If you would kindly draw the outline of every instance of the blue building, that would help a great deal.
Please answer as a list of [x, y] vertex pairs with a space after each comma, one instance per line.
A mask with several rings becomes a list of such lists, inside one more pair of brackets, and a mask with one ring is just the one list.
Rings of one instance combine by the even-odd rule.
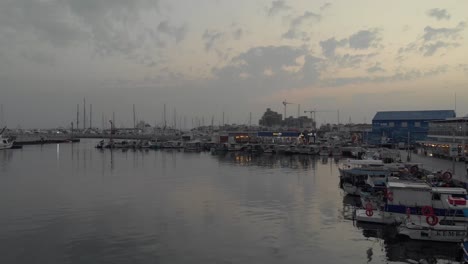
[[443, 120], [448, 118], [452, 118], [456, 116], [455, 111], [451, 110], [429, 110], [425, 111], [387, 111], [377, 112], [372, 121], [372, 132], [369, 136], [369, 142], [375, 144], [408, 142], [408, 135], [409, 137], [410, 143], [426, 139], [429, 126], [429, 121], [439, 120]]

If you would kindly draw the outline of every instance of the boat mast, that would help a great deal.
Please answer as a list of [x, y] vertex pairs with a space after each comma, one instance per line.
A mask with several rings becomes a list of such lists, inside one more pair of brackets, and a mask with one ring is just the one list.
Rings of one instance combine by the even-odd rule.
[[77, 104], [77, 108], [76, 119], [76, 128], [79, 129], [79, 104]]
[[92, 127], [92, 104], [90, 104], [90, 118], [89, 122], [90, 124], [89, 128], [91, 129]]
[[135, 108], [135, 104], [133, 104], [133, 127], [135, 130], [136, 126], [136, 117]]
[[84, 110], [83, 115], [83, 130], [87, 129], [86, 128], [86, 101], [84, 97], [83, 100], [83, 112]]

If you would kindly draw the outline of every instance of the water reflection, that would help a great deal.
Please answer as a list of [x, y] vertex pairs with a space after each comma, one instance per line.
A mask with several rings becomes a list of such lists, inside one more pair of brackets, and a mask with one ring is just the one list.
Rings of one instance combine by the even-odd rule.
[[2, 213], [0, 221], [0, 263], [130, 263], [173, 263], [376, 263], [425, 261], [453, 259], [453, 247], [444, 245], [426, 251], [427, 244], [401, 240], [388, 228], [361, 225], [352, 221], [353, 208], [360, 206], [359, 198], [343, 195], [338, 186], [337, 158], [305, 156], [260, 155], [230, 152], [217, 155], [206, 153], [191, 153], [175, 150], [99, 150], [94, 148], [95, 142], [84, 140], [78, 144], [61, 144], [57, 153], [57, 145], [31, 146], [15, 152], [0, 152], [1, 175], [0, 180], [0, 209]]
[[226, 163], [238, 165], [243, 166], [254, 166], [270, 168], [287, 168], [305, 170], [314, 170], [316, 166], [318, 157], [306, 155], [284, 155], [258, 154], [247, 153], [237, 152], [225, 152], [219, 154], [215, 156], [221, 163]]

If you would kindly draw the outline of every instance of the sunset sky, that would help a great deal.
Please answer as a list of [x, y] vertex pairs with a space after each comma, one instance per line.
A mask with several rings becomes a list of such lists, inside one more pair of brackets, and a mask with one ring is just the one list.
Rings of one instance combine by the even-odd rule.
[[250, 111], [256, 124], [266, 108], [283, 113], [282, 101], [288, 100], [287, 114], [296, 116], [299, 103], [302, 111], [313, 109], [326, 112], [317, 113], [318, 122], [337, 122], [339, 109], [341, 122], [370, 122], [377, 111], [455, 109], [459, 117], [468, 114], [468, 1], [360, 1], [356, 0], [324, 1], [179, 0], [0, 0], [0, 102], [3, 106], [5, 123], [11, 128], [25, 128], [68, 127], [76, 118], [76, 104], [82, 111], [83, 98], [93, 106], [93, 124], [98, 127], [115, 113], [118, 126], [133, 126], [132, 104], [136, 104], [137, 118], [152, 124], [161, 125], [164, 104], [166, 104], [168, 124], [172, 122], [175, 108], [179, 121], [203, 117], [207, 125], [212, 117], [219, 124], [223, 112], [228, 123], [248, 123]]

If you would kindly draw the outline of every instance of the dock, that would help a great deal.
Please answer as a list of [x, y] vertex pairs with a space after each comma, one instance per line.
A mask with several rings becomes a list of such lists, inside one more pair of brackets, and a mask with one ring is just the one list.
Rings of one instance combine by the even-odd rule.
[[[419, 153], [411, 152], [410, 157], [410, 162], [418, 163], [422, 164], [424, 169], [436, 172], [437, 171], [451, 171], [453, 175], [453, 179], [465, 182], [468, 182], [468, 172], [467, 170], [468, 164], [463, 161], [454, 161], [450, 159], [445, 159], [428, 156], [424, 155], [423, 153]], [[408, 155], [407, 151], [401, 150], [401, 155], [402, 161], [406, 161]]]

